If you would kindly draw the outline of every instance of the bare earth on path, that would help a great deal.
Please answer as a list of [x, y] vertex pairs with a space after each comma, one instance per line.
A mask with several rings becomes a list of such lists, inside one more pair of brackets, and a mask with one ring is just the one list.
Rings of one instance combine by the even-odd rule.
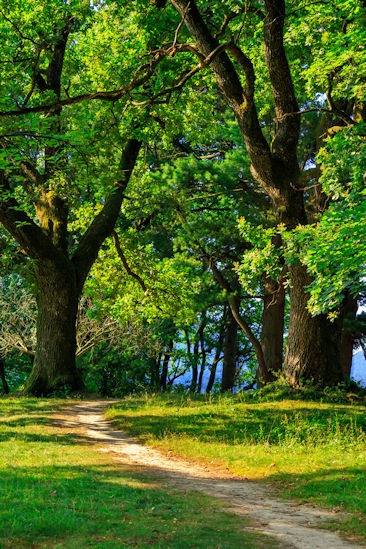
[[321, 522], [338, 517], [336, 513], [316, 507], [277, 499], [264, 487], [257, 482], [230, 478], [204, 467], [180, 460], [170, 458], [115, 429], [103, 416], [104, 409], [109, 403], [105, 401], [93, 401], [73, 405], [63, 410], [62, 423], [69, 428], [81, 428], [89, 441], [101, 443], [99, 450], [112, 453], [113, 458], [126, 465], [131, 465], [143, 472], [158, 478], [160, 483], [169, 484], [182, 491], [194, 491], [218, 498], [226, 502], [229, 506], [227, 510], [236, 514], [248, 516], [254, 522], [250, 529], [275, 537], [281, 546], [302, 549], [353, 549], [364, 547], [344, 540], [335, 533], [318, 527]]

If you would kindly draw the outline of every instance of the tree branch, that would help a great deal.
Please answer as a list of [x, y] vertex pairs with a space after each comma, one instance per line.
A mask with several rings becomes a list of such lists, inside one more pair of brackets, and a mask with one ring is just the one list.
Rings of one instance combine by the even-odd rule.
[[[254, 85], [254, 73], [251, 72], [250, 61], [240, 50], [237, 46], [229, 44], [246, 74], [246, 90], [242, 87], [239, 76], [227, 53], [223, 50], [211, 61], [210, 66], [215, 75], [218, 84], [227, 102], [232, 109], [235, 115], [244, 138], [251, 162], [251, 169], [254, 177], [269, 193], [273, 187], [273, 167], [270, 149], [260, 126], [252, 92]], [[185, 20], [186, 25], [198, 48], [206, 57], [218, 47], [218, 42], [212, 35], [198, 10], [194, 0], [170, 0], [175, 8]]]
[[[292, 79], [284, 47], [283, 39], [285, 12], [285, 0], [265, 0], [266, 12], [263, 31], [265, 59], [270, 76], [275, 105], [276, 116], [277, 120], [277, 129], [275, 137], [272, 143], [272, 150], [274, 154], [278, 156], [288, 165], [297, 166], [297, 149], [300, 127], [300, 116], [296, 114], [299, 110]], [[289, 117], [285, 116], [290, 113], [293, 115]]]
[[0, 117], [13, 116], [20, 116], [32, 113], [38, 113], [43, 112], [52, 113], [59, 110], [63, 107], [77, 104], [81, 102], [95, 100], [101, 100], [114, 102], [129, 94], [133, 90], [147, 82], [154, 72], [156, 68], [161, 61], [167, 54], [163, 51], [155, 55], [155, 58], [144, 64], [136, 71], [135, 75], [126, 86], [116, 90], [104, 91], [97, 91], [90, 93], [86, 93], [71, 97], [59, 100], [53, 103], [31, 107], [20, 107], [17, 109], [4, 111], [0, 111]]
[[120, 258], [124, 268], [128, 275], [134, 278], [139, 284], [143, 290], [146, 295], [147, 293], [147, 288], [143, 280], [137, 273], [133, 272], [129, 266], [125, 257], [122, 251], [119, 240], [118, 235], [115, 230], [112, 230], [112, 235], [116, 250], [119, 257]]

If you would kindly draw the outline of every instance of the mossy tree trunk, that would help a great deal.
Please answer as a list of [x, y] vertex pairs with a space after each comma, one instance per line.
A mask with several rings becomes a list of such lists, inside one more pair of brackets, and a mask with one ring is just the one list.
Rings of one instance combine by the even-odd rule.
[[[37, 396], [49, 394], [63, 387], [74, 390], [82, 388], [82, 381], [75, 364], [76, 336], [75, 328], [78, 303], [86, 278], [103, 242], [112, 232], [118, 216], [126, 187], [137, 159], [141, 142], [131, 138], [127, 143], [120, 160], [114, 189], [106, 198], [102, 210], [94, 219], [80, 240], [75, 252], [70, 257], [65, 247], [67, 240], [66, 229], [67, 207], [53, 196], [38, 211], [41, 227], [34, 222], [19, 206], [13, 197], [9, 197], [0, 203], [0, 221], [34, 262], [37, 285], [37, 301], [38, 305], [36, 353], [33, 368], [25, 387], [25, 392]], [[7, 191], [9, 186], [4, 173], [0, 171], [0, 186]]]
[[[78, 389], [82, 387], [82, 381], [75, 364], [76, 337], [75, 328], [78, 303], [86, 278], [103, 242], [113, 231], [121, 206], [125, 190], [138, 156], [141, 142], [131, 137], [126, 143], [118, 165], [113, 189], [104, 199], [103, 208], [91, 223], [81, 238], [75, 252], [68, 250], [68, 208], [66, 200], [53, 189], [53, 181], [65, 169], [68, 159], [63, 150], [64, 144], [46, 142], [42, 152], [44, 163], [42, 169], [30, 159], [19, 163], [18, 169], [22, 171], [26, 186], [33, 188], [35, 208], [39, 223], [35, 223], [22, 209], [14, 197], [8, 175], [0, 169], [0, 187], [2, 198], [0, 202], [0, 221], [33, 262], [35, 278], [37, 283], [37, 300], [38, 306], [36, 351], [33, 368], [25, 387], [27, 394], [46, 395], [61, 388]], [[49, 66], [41, 71], [35, 64], [34, 84], [40, 94], [48, 97], [51, 91], [60, 101], [63, 68], [67, 42], [73, 27], [74, 17], [70, 16], [50, 42], [47, 57]], [[56, 107], [46, 114], [50, 122], [50, 133], [62, 134], [62, 107]]]
[[73, 391], [83, 388], [82, 379], [76, 367], [75, 357], [76, 347], [76, 319], [78, 307], [79, 295], [77, 288], [75, 271], [68, 261], [64, 262], [63, 268], [55, 268], [53, 262], [40, 261], [36, 270], [37, 289], [37, 305], [38, 309], [37, 320], [37, 338], [34, 365], [26, 384], [26, 392], [39, 396], [49, 394], [60, 389], [67, 391]]

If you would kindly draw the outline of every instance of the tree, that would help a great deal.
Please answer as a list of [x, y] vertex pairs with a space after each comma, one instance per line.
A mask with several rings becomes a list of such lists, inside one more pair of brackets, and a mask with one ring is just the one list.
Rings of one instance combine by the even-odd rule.
[[[213, 7], [205, 23], [202, 12], [193, 0], [171, 0], [172, 5], [179, 13], [195, 43], [195, 53], [203, 65], [211, 70], [219, 88], [233, 112], [243, 137], [250, 160], [252, 176], [270, 198], [277, 222], [291, 229], [309, 223], [309, 214], [306, 210], [306, 196], [303, 182], [312, 179], [305, 162], [302, 170], [298, 157], [302, 149], [302, 131], [300, 106], [294, 84], [298, 75], [300, 80], [304, 77], [298, 73], [294, 58], [285, 50], [284, 35], [293, 4], [287, 3], [287, 14], [285, 0], [265, 0], [263, 12], [258, 5], [245, 5], [244, 14], [236, 6], [226, 17], [220, 31], [215, 34], [215, 24], [222, 12], [218, 5]], [[289, 273], [291, 280], [291, 309], [285, 361], [286, 372], [291, 382], [295, 383], [301, 378], [311, 378], [323, 383], [335, 383], [343, 378], [339, 361], [340, 332], [323, 313], [313, 317], [307, 309], [308, 298], [306, 288], [312, 280], [305, 266], [298, 261], [289, 265]], [[317, 110], [328, 110], [316, 101], [316, 93], [326, 93], [329, 113], [347, 125], [355, 122], [335, 101], [333, 96], [336, 77], [347, 64], [360, 66], [359, 41], [362, 34], [360, 13], [362, 12], [360, 5], [355, 6], [353, 19], [349, 12], [349, 2], [343, 2], [327, 36], [328, 69], [322, 59], [320, 85], [317, 90], [311, 87], [312, 97], [300, 97], [303, 110], [310, 104]], [[260, 21], [260, 31], [263, 41], [263, 52], [254, 60], [254, 51], [260, 51], [254, 40], [249, 40], [252, 51], [244, 44], [248, 54], [241, 47], [243, 32], [240, 26], [236, 37], [220, 43], [219, 38], [230, 32], [230, 21], [235, 20], [240, 16], [255, 17]], [[259, 68], [263, 68], [263, 60], [268, 71], [271, 96], [275, 109], [275, 127], [272, 135], [259, 118], [260, 114], [256, 102], [257, 82], [267, 87], [266, 81], [259, 74]], [[295, 54], [305, 56], [307, 69], [303, 72], [311, 75], [320, 68], [315, 61], [315, 53], [319, 47], [318, 38], [322, 24], [318, 16], [314, 42], [309, 49], [305, 41], [294, 45]], [[350, 71], [347, 66], [345, 78], [352, 82], [349, 87], [350, 98], [354, 97], [359, 88], [357, 79], [350, 78]], [[349, 57], [342, 63], [337, 56], [341, 55], [345, 59], [342, 49], [346, 40], [349, 49], [354, 48], [355, 58]], [[311, 14], [311, 22], [315, 25], [313, 8], [305, 6], [300, 10]], [[292, 15], [294, 22], [289, 32], [295, 32], [296, 26], [304, 20]], [[321, 13], [325, 20], [329, 20], [331, 7], [326, 6]], [[265, 94], [270, 91], [264, 86]], [[246, 80], [243, 86], [242, 77]]]
[[[68, 232], [69, 198], [62, 191], [62, 182], [68, 175], [68, 164], [72, 164], [70, 148], [65, 146], [68, 140], [65, 129], [67, 118], [60, 106], [43, 109], [46, 113], [35, 118], [31, 108], [31, 118], [14, 130], [9, 132], [12, 123], [5, 119], [2, 142], [2, 155], [3, 163], [0, 175], [1, 198], [0, 209], [0, 221], [21, 247], [32, 262], [37, 291], [37, 341], [34, 366], [26, 385], [26, 391], [36, 395], [45, 395], [61, 386], [77, 389], [83, 385], [75, 364], [76, 336], [76, 322], [78, 303], [85, 280], [103, 242], [112, 231], [118, 216], [124, 193], [140, 149], [141, 141], [132, 136], [126, 140], [116, 173], [114, 183], [104, 197], [103, 206], [79, 239], [77, 247], [71, 243]], [[79, 20], [69, 7], [61, 4], [57, 5], [56, 16], [45, 21], [45, 28], [21, 29], [15, 21], [5, 16], [2, 29], [9, 32], [7, 47], [14, 64], [10, 63], [10, 72], [19, 61], [16, 52], [22, 39], [26, 42], [31, 61], [30, 91], [26, 91], [28, 82], [19, 77], [16, 82], [17, 88], [10, 91], [12, 95], [16, 92], [22, 104], [18, 114], [27, 109], [30, 99], [61, 102], [61, 90], [69, 37], [77, 27], [86, 22], [82, 11], [78, 14]], [[29, 27], [29, 19], [16, 12], [11, 15], [20, 19], [19, 23]], [[31, 211], [31, 202], [34, 203], [38, 225], [33, 218]], [[22, 183], [23, 195], [19, 192], [19, 179]], [[7, 102], [6, 91], [3, 89], [3, 101]], [[33, 130], [34, 126], [39, 127], [39, 134]]]

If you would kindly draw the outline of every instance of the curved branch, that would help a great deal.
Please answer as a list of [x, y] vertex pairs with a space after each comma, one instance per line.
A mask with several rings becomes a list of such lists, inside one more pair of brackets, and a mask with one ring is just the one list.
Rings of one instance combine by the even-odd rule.
[[213, 260], [198, 243], [199, 249], [210, 269], [211, 269], [216, 280], [226, 293], [228, 302], [233, 316], [238, 324], [245, 334], [252, 345], [257, 358], [259, 371], [264, 383], [268, 383], [270, 379], [264, 356], [262, 347], [260, 342], [251, 329], [249, 325], [240, 313], [240, 297], [235, 294], [229, 282], [223, 275]]
[[135, 279], [139, 284], [143, 290], [146, 295], [147, 291], [147, 288], [143, 280], [137, 273], [133, 272], [129, 266], [125, 257], [122, 251], [119, 240], [118, 235], [115, 230], [112, 230], [112, 235], [116, 250], [119, 257], [127, 274]]

